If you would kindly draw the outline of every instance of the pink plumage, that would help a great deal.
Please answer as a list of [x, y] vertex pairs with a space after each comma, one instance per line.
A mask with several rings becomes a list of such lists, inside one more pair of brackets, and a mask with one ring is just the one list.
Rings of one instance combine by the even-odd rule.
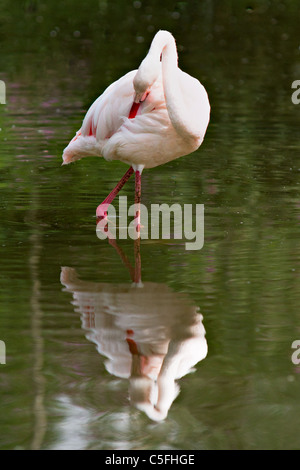
[[[178, 68], [177, 48], [173, 37], [168, 31], [159, 31], [154, 38], [148, 53], [138, 69], [130, 72], [109, 86], [99, 98], [92, 104], [85, 117], [81, 128], [63, 152], [63, 165], [87, 156], [99, 156], [109, 160], [119, 160], [131, 166], [140, 175], [144, 168], [152, 168], [194, 151], [201, 145], [209, 122], [210, 114], [210, 105], [206, 91], [199, 81]], [[112, 199], [108, 197], [105, 201], [110, 203]]]

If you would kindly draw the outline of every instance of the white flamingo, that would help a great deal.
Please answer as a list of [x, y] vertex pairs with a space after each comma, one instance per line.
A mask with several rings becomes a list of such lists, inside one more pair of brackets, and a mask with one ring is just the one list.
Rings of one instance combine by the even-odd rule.
[[200, 146], [204, 138], [210, 117], [210, 105], [206, 91], [201, 82], [179, 69], [176, 45], [173, 35], [166, 31], [159, 31], [155, 36], [147, 55], [138, 68], [128, 73], [108, 87], [104, 92], [92, 105], [84, 118], [82, 126], [63, 152], [63, 164], [67, 164], [86, 156], [102, 156], [107, 160], [119, 160], [131, 166], [118, 184], [97, 209], [96, 216], [103, 217], [106, 213], [107, 207], [129, 178], [135, 171], [135, 202], [140, 203], [141, 187], [141, 174], [144, 168], [151, 168], [165, 163], [194, 151]]

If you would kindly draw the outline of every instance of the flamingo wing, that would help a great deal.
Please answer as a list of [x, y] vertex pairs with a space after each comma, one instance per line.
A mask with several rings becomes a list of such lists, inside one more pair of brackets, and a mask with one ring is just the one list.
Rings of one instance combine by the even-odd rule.
[[128, 73], [112, 84], [96, 99], [87, 112], [81, 127], [69, 144], [64, 150], [63, 155], [63, 164], [67, 164], [86, 156], [103, 156], [102, 149], [106, 142], [113, 134], [117, 132], [122, 125], [124, 120], [128, 117], [133, 102], [134, 94], [133, 79], [137, 71], [135, 70]]

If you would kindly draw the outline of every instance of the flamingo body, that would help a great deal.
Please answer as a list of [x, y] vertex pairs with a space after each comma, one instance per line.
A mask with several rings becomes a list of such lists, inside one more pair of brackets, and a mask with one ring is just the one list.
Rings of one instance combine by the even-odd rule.
[[[210, 107], [206, 91], [200, 82], [178, 68], [176, 47], [174, 37], [166, 31], [159, 31], [155, 36], [148, 54], [138, 69], [130, 72], [109, 86], [99, 98], [92, 104], [85, 117], [81, 128], [63, 152], [63, 164], [67, 164], [86, 156], [102, 156], [107, 160], [119, 160], [135, 168], [151, 168], [168, 162], [181, 156], [186, 155], [196, 150], [202, 143], [209, 120]], [[129, 116], [134, 102], [136, 107], [134, 117]]]

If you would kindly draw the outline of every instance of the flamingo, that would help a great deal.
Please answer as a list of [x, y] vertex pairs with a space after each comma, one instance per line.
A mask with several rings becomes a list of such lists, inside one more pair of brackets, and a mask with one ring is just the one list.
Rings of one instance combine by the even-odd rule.
[[138, 409], [146, 413], [152, 421], [162, 421], [167, 417], [169, 409], [179, 392], [178, 380], [193, 370], [194, 366], [206, 357], [208, 350], [202, 316], [198, 309], [185, 294], [172, 291], [166, 284], [151, 282], [142, 283], [141, 272], [140, 237], [134, 241], [135, 262], [133, 267], [122, 249], [115, 240], [108, 237], [109, 242], [116, 250], [129, 272], [133, 284], [108, 284], [100, 282], [81, 281], [74, 268], [62, 267], [60, 280], [66, 291], [73, 294], [73, 305], [81, 314], [82, 326], [88, 333], [87, 338], [97, 344], [98, 352], [106, 357], [105, 368], [113, 375], [129, 379], [129, 389], [130, 401]]
[[133, 173], [135, 173], [135, 203], [139, 205], [141, 197], [141, 175], [143, 170], [161, 165], [192, 152], [199, 148], [204, 138], [210, 117], [210, 105], [207, 93], [204, 87], [197, 79], [182, 71], [178, 66], [178, 58], [175, 40], [169, 31], [159, 30], [154, 37], [148, 53], [138, 69], [129, 72], [109, 86], [92, 104], [84, 118], [82, 125], [63, 152], [63, 165], [73, 162], [86, 156], [103, 156], [107, 161], [116, 160], [129, 164], [129, 168], [116, 186], [97, 208], [96, 216], [103, 219], [107, 214], [107, 208]]

